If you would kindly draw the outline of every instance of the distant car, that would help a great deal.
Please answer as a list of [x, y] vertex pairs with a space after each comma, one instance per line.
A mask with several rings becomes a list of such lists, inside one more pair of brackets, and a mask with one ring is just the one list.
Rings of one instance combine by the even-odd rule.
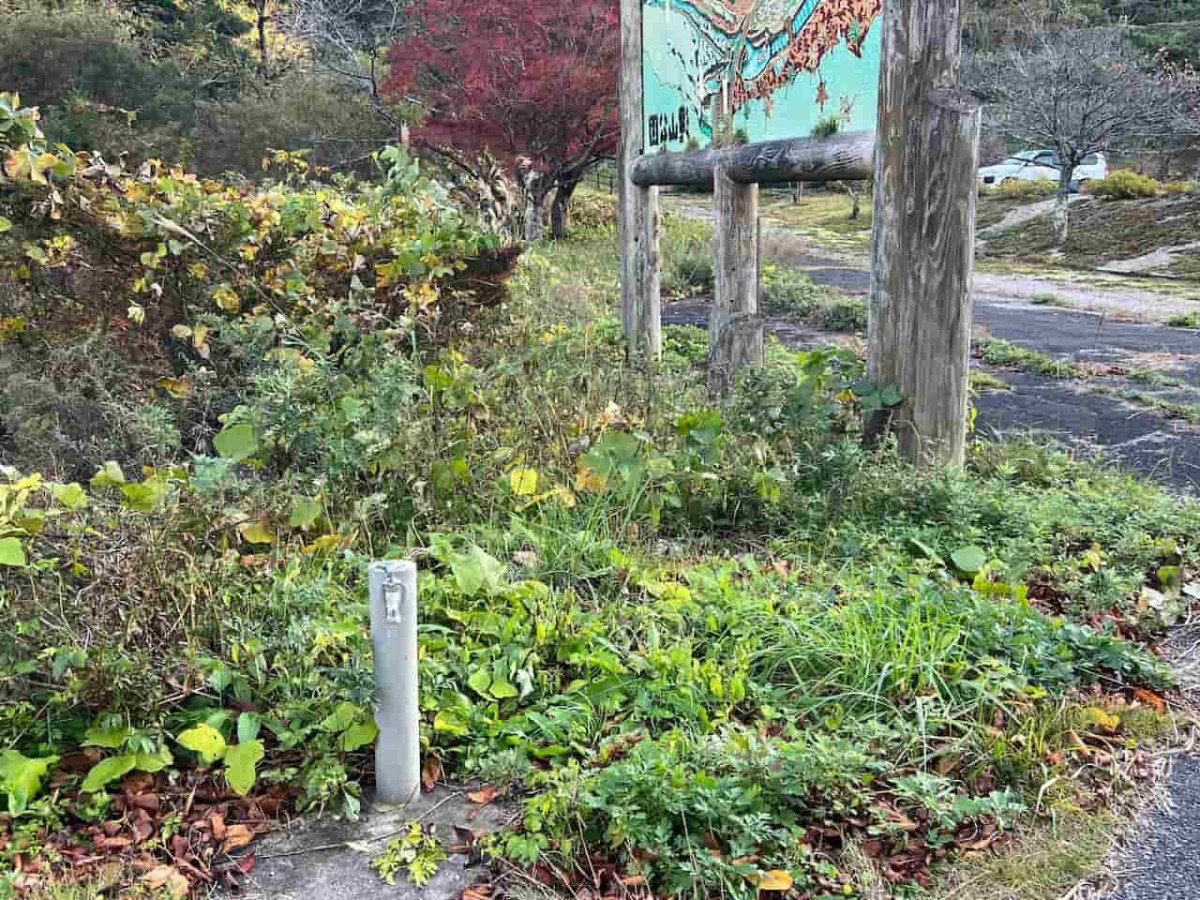
[[[981, 184], [989, 186], [998, 186], [1011, 179], [1032, 181], [1042, 179], [1058, 182], [1061, 169], [1057, 153], [1051, 150], [1030, 150], [1021, 152], [1008, 158], [1001, 164], [981, 168], [978, 173]], [[1072, 189], [1077, 190], [1080, 184], [1087, 181], [1104, 179], [1109, 172], [1105, 153], [1093, 153], [1086, 155], [1073, 173]]]

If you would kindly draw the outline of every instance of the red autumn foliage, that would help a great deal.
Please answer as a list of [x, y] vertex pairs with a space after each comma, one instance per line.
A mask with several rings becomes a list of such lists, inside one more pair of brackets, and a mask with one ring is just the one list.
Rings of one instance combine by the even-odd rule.
[[614, 154], [619, 128], [617, 109], [617, 73], [620, 51], [619, 5], [613, 0], [576, 0], [550, 3], [533, 0], [427, 0], [414, 9], [415, 17], [406, 36], [390, 48], [391, 73], [383, 89], [394, 102], [417, 101], [428, 112], [417, 136], [429, 144], [448, 145], [469, 156], [486, 151], [517, 167], [524, 189], [534, 193], [537, 207], [554, 187], [568, 196], [592, 165]]

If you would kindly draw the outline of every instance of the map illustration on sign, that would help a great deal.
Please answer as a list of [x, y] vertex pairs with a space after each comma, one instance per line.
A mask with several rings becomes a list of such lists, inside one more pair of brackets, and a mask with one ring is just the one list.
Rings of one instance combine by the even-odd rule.
[[[741, 132], [752, 142], [808, 136], [819, 122], [837, 117], [842, 131], [872, 130], [875, 126], [882, 30], [873, 26], [881, 12], [882, 0], [643, 0], [643, 25], [646, 152], [710, 146], [718, 127], [731, 133]], [[729, 110], [732, 119], [725, 123], [723, 110]]]

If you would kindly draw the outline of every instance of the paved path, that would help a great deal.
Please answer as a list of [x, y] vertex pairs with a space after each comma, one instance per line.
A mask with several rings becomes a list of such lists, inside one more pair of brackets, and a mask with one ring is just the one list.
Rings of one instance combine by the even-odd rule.
[[477, 861], [461, 853], [452, 853], [425, 887], [416, 887], [402, 873], [390, 887], [371, 868], [371, 861], [383, 852], [389, 841], [414, 820], [432, 829], [445, 846], [461, 842], [465, 834], [490, 832], [502, 824], [507, 810], [500, 805], [476, 806], [460, 792], [440, 787], [432, 793], [424, 793], [406, 808], [377, 808], [368, 803], [361, 819], [354, 823], [310, 817], [301, 818], [276, 834], [266, 837], [252, 848], [256, 860], [239, 895], [244, 900], [375, 900], [380, 897], [401, 900], [445, 900], [461, 896], [463, 889], [482, 879], [486, 873]]

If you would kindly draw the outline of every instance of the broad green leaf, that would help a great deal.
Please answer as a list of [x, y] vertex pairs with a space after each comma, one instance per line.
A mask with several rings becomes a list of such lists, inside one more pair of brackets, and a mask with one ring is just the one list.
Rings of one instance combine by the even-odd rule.
[[438, 712], [435, 718], [434, 725], [434, 731], [458, 736], [466, 736], [469, 732], [469, 728], [456, 710], [445, 709]]
[[226, 777], [231, 788], [240, 795], [245, 795], [251, 790], [256, 779], [256, 765], [265, 755], [263, 743], [259, 739], [227, 747], [225, 753]]
[[483, 669], [477, 669], [468, 677], [468, 685], [479, 694], [485, 697], [489, 696], [489, 688], [492, 682], [491, 676], [489, 672]]
[[321, 722], [319, 726], [322, 730], [333, 733], [337, 733], [345, 731], [353, 724], [362, 718], [364, 714], [360, 706], [344, 701], [337, 706], [333, 712]]
[[27, 559], [20, 541], [14, 537], [0, 538], [0, 566], [24, 567], [27, 563]]
[[490, 688], [490, 692], [492, 696], [498, 699], [506, 699], [518, 697], [519, 693], [518, 689], [508, 681], [502, 678], [497, 678], [492, 681]]
[[91, 479], [91, 487], [96, 488], [125, 485], [126, 481], [122, 468], [117, 462], [109, 460], [105, 463]]
[[206, 724], [200, 724], [181, 733], [176, 739], [180, 745], [197, 753], [204, 764], [211, 764], [222, 757], [226, 748], [226, 743], [221, 733], [211, 726]]
[[954, 551], [951, 555], [951, 561], [957, 570], [966, 575], [973, 576], [982, 570], [987, 562], [987, 556], [984, 550], [976, 546], [964, 546]]
[[87, 505], [87, 495], [81, 485], [75, 482], [67, 484], [53, 484], [48, 486], [53, 497], [62, 505], [70, 509], [78, 509]]
[[313, 526], [321, 515], [321, 504], [316, 500], [302, 497], [298, 497], [294, 502], [292, 513], [288, 523], [292, 527], [297, 527], [307, 530]]
[[111, 749], [119, 749], [133, 732], [127, 726], [96, 727], [92, 727], [85, 731], [83, 745]]
[[536, 494], [539, 478], [538, 471], [526, 468], [513, 470], [509, 475], [510, 487], [513, 494], [517, 496], [532, 496]]
[[125, 499], [123, 505], [138, 512], [147, 513], [152, 513], [160, 506], [166, 495], [167, 487], [166, 482], [159, 478], [151, 478], [139, 483], [128, 483], [121, 485], [121, 491]]
[[261, 719], [257, 714], [250, 712], [244, 712], [239, 715], [237, 722], [237, 734], [239, 743], [247, 743], [257, 738], [261, 728]]
[[86, 793], [94, 793], [101, 790], [109, 783], [120, 778], [134, 769], [137, 763], [137, 754], [125, 754], [104, 759], [91, 768], [82, 786], [82, 791]]
[[889, 408], [899, 405], [902, 401], [902, 395], [900, 389], [895, 385], [888, 385], [881, 390], [879, 400], [881, 405]]
[[135, 770], [150, 773], [156, 773], [171, 765], [174, 761], [173, 755], [165, 746], [155, 753], [137, 752], [136, 757]]
[[14, 816], [24, 812], [30, 800], [36, 796], [41, 787], [42, 782], [50, 767], [58, 760], [57, 756], [38, 758], [27, 758], [18, 751], [10, 749], [0, 752], [0, 786], [7, 795], [8, 807], [7, 812]]
[[378, 735], [378, 729], [376, 723], [372, 720], [365, 720], [352, 725], [342, 736], [339, 742], [342, 750], [349, 752], [353, 752], [372, 743]]
[[504, 573], [504, 565], [477, 546], [473, 546], [467, 553], [456, 553], [451, 557], [450, 566], [460, 589], [466, 596], [473, 596], [479, 593], [481, 589], [490, 594], [494, 593], [500, 588]]
[[4, 216], [0, 216], [0, 234], [4, 233], [12, 229], [12, 222]]
[[250, 457], [258, 450], [258, 443], [253, 425], [245, 423], [226, 426], [214, 439], [214, 445], [220, 457], [236, 461], [241, 461]]

